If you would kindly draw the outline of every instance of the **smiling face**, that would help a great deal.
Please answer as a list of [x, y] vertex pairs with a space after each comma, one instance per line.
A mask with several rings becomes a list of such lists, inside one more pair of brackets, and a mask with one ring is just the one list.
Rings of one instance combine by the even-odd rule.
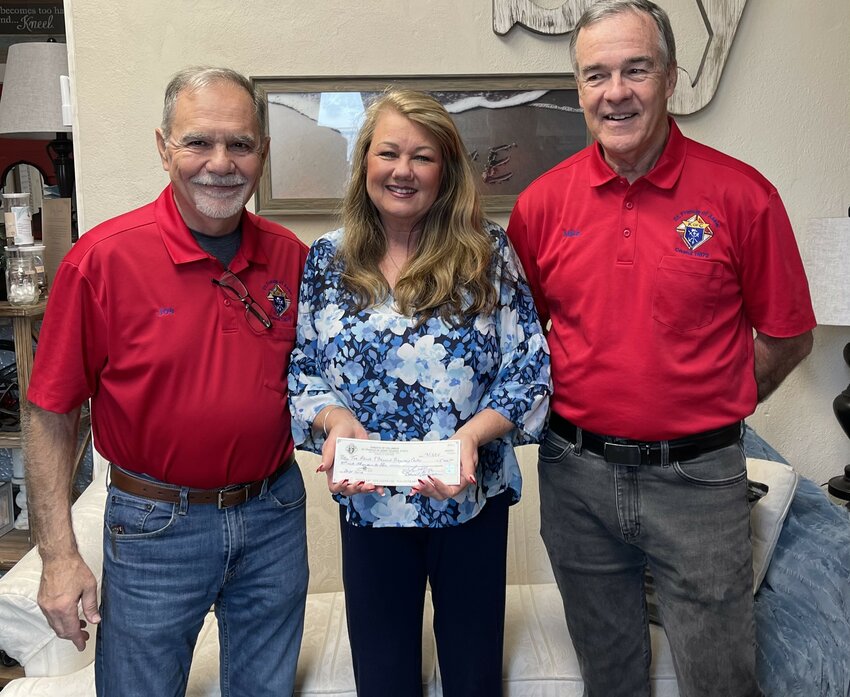
[[402, 229], [409, 231], [421, 221], [433, 204], [439, 193], [442, 171], [442, 157], [438, 141], [423, 127], [395, 111], [387, 109], [378, 116], [372, 140], [366, 155], [366, 189], [370, 199], [377, 209], [385, 229]]
[[175, 105], [169, 139], [165, 140], [161, 129], [157, 129], [157, 145], [164, 169], [169, 172], [177, 208], [189, 228], [208, 235], [216, 236], [231, 233], [239, 222], [244, 205], [255, 189], [267, 152], [268, 139], [260, 134], [251, 96], [236, 84], [220, 82], [179, 94]]
[[666, 100], [672, 95], [676, 82], [676, 66], [664, 67], [659, 47], [659, 32], [653, 20], [643, 12], [626, 11], [605, 18], [580, 30], [576, 43], [577, 78], [580, 102], [590, 132], [603, 148], [606, 160], [616, 172], [632, 181], [650, 170], [662, 152], [668, 135]]

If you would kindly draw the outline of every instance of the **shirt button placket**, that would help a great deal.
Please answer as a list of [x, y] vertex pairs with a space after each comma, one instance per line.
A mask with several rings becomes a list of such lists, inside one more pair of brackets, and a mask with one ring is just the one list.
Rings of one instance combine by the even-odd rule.
[[622, 231], [618, 248], [618, 255], [617, 259], [618, 263], [633, 263], [635, 255], [635, 236], [637, 218], [634, 200], [633, 199], [633, 192], [627, 191], [623, 201], [623, 205], [621, 211], [621, 229]]

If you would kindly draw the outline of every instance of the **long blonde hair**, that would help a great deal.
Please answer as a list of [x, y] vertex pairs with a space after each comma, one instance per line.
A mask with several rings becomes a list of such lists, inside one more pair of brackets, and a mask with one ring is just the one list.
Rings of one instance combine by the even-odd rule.
[[399, 276], [393, 291], [398, 311], [407, 316], [416, 316], [420, 324], [435, 315], [452, 324], [457, 324], [465, 317], [492, 310], [496, 303], [496, 293], [490, 274], [494, 243], [486, 231], [472, 167], [454, 122], [443, 106], [431, 96], [413, 90], [393, 89], [384, 93], [369, 106], [355, 145], [352, 161], [352, 173], [342, 205], [344, 235], [337, 257], [343, 264], [342, 281], [356, 297], [361, 309], [378, 304], [387, 298], [390, 289], [378, 266], [387, 252], [387, 241], [378, 211], [368, 195], [366, 185], [366, 159], [379, 116], [386, 111], [394, 111], [422, 127], [439, 143], [442, 157], [441, 181], [437, 198], [423, 219], [421, 233], [410, 259]]

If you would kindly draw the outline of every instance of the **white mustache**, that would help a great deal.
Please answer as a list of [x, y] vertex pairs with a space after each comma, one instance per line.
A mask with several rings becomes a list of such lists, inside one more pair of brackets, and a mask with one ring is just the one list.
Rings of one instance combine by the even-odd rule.
[[247, 184], [247, 178], [236, 174], [220, 176], [211, 174], [204, 174], [192, 178], [191, 181], [193, 184], [205, 186], [241, 186]]

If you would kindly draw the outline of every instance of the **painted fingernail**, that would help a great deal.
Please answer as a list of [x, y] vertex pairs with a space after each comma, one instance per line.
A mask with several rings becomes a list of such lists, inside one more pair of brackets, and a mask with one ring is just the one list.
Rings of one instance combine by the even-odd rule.
[[473, 484], [477, 484], [477, 480], [476, 479], [473, 475], [469, 475], [468, 478], [469, 482]]

